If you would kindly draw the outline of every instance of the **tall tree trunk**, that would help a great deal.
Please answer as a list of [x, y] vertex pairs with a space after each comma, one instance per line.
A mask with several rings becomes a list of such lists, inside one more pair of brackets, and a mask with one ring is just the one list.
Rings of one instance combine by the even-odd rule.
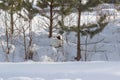
[[80, 4], [78, 10], [78, 26], [77, 39], [77, 57], [76, 58], [78, 62], [81, 58], [81, 49], [80, 45], [81, 47], [80, 42], [81, 42], [80, 39], [80, 29], [81, 17], [81, 0], [79, 0], [80, 2]]
[[[63, 15], [61, 17], [62, 29], [64, 29], [64, 16], [65, 18], [64, 14], [60, 14]], [[64, 4], [62, 4], [62, 12], [64, 9]]]
[[50, 6], [50, 20], [49, 33], [49, 38], [52, 37], [52, 33], [53, 23], [53, 0], [52, 0]]
[[29, 42], [29, 46], [33, 45], [32, 44], [32, 25], [31, 27], [32, 23], [32, 20], [29, 20], [29, 40], [30, 38]]
[[7, 15], [5, 10], [5, 24], [6, 32], [5, 30], [6, 39], [7, 47], [8, 49], [9, 39], [9, 35], [7, 22]]
[[14, 25], [13, 18], [13, 13], [11, 11], [10, 15], [11, 19], [10, 25], [11, 23], [11, 34], [15, 33], [14, 32], [14, 28], [13, 25], [14, 27], [13, 23]]
[[13, 14], [13, 5], [11, 5], [10, 14], [10, 39], [11, 45], [13, 43], [13, 39], [14, 27]]
[[[7, 45], [6, 43], [7, 47], [7, 50], [10, 50], [9, 49], [9, 45], [8, 47], [9, 41], [9, 35], [8, 30], [7, 19], [6, 10], [5, 13], [5, 21], [6, 33], [5, 32], [6, 36], [6, 41]], [[6, 51], [6, 55], [5, 53], [6, 58], [5, 61], [9, 62], [9, 56], [8, 58], [9, 54], [9, 52], [10, 51]]]
[[26, 39], [26, 35], [24, 27], [23, 28], [23, 32], [24, 44], [24, 48], [25, 56], [25, 60], [27, 60], [27, 46]]
[[33, 56], [32, 54], [33, 54], [29, 48], [32, 46], [33, 37], [32, 32], [32, 25], [31, 27], [32, 23], [32, 20], [29, 20], [29, 37], [30, 41], [29, 39], [28, 51], [28, 56], [27, 57], [29, 58], [26, 58], [32, 60]]

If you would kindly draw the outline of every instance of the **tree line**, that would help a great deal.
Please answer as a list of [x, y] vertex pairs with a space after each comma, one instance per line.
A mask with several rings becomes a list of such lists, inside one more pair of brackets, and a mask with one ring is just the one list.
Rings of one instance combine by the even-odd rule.
[[[92, 12], [94, 7], [96, 7], [100, 4], [107, 3], [112, 3], [113, 1], [113, 0], [0, 0], [0, 8], [3, 13], [4, 11], [5, 16], [4, 21], [5, 19], [5, 30], [7, 46], [8, 49], [9, 50], [9, 46], [8, 45], [9, 43], [13, 44], [13, 42], [14, 36], [16, 32], [15, 33], [16, 28], [15, 25], [21, 26], [22, 27], [22, 31], [24, 38], [25, 60], [26, 59], [30, 58], [27, 55], [26, 35], [26, 30], [30, 31], [29, 32], [29, 43], [28, 47], [29, 47], [33, 44], [32, 37], [33, 39], [32, 30], [33, 32], [32, 27], [33, 27], [32, 25], [33, 23], [32, 22], [33, 18], [37, 15], [39, 15], [43, 16], [49, 20], [48, 22], [49, 24], [48, 28], [49, 32], [48, 36], [50, 39], [53, 35], [53, 29], [55, 28], [60, 30], [61, 34], [65, 32], [73, 31], [77, 33], [77, 55], [75, 58], [78, 62], [81, 58], [81, 35], [85, 35], [83, 36], [89, 35], [92, 37], [96, 34], [102, 31], [107, 24], [109, 23], [105, 21], [105, 20], [107, 16], [105, 15], [99, 15], [99, 17], [97, 23], [85, 24], [81, 25], [81, 16], [82, 12]], [[64, 21], [65, 17], [71, 14], [72, 13], [76, 13], [77, 15], [77, 22], [75, 26], [66, 26]], [[26, 28], [23, 26], [27, 25], [21, 22], [22, 25], [15, 24], [14, 20], [15, 16], [15, 15], [19, 16], [18, 20], [21, 19], [22, 19], [28, 23], [28, 27]], [[55, 19], [59, 17], [58, 16], [61, 18], [57, 21], [57, 24], [54, 24]], [[119, 2], [119, 0], [114, 0], [114, 2], [114, 4]], [[9, 15], [9, 20], [5, 17], [8, 15]], [[94, 30], [91, 29], [94, 28], [96, 27], [96, 29]], [[8, 55], [9, 53], [9, 51], [7, 53]]]

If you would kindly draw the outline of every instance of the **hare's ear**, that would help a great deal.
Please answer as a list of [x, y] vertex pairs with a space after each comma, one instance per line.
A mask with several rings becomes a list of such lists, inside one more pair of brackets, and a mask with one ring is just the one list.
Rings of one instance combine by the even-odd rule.
[[59, 34], [57, 37], [57, 39], [59, 39], [60, 41], [61, 38]]

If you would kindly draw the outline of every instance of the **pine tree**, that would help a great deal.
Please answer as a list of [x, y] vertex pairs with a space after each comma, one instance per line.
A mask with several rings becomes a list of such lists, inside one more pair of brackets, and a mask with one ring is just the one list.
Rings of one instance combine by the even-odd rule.
[[[10, 36], [8, 36], [10, 39], [10, 41], [6, 40], [9, 42], [12, 44], [13, 44], [13, 40], [14, 30], [14, 14], [20, 11], [22, 7], [21, 7], [23, 0], [14, 0], [16, 1], [12, 0], [0, 0], [1, 1], [0, 5], [0, 9], [4, 11], [6, 15], [7, 12], [10, 16], [10, 22], [9, 27], [11, 28], [6, 28], [11, 30], [7, 30], [7, 33], [6, 34]], [[9, 31], [11, 32], [8, 32]]]
[[[54, 15], [55, 11], [56, 12], [55, 8], [57, 8], [59, 6], [58, 1], [60, 0], [38, 0], [37, 3], [38, 1], [37, 6], [41, 9], [42, 9], [43, 12], [40, 12], [41, 15], [49, 19], [49, 37], [48, 35], [49, 38], [52, 37], [53, 31], [53, 27]], [[49, 13], [49, 16], [45, 15], [44, 11], [47, 13]], [[45, 11], [46, 8], [47, 11]]]
[[76, 8], [78, 14], [78, 18], [77, 29], [77, 57], [75, 58], [78, 62], [81, 58], [81, 52], [80, 41], [81, 43], [80, 38], [80, 31], [81, 25], [80, 27], [81, 22], [81, 18], [82, 6], [81, 1], [83, 0], [75, 0], [74, 3], [75, 3], [74, 8]]
[[23, 0], [0, 0], [1, 1], [0, 5], [0, 9], [4, 10], [2, 11], [7, 11], [10, 15], [10, 26], [11, 36], [14, 32], [14, 17], [13, 16], [16, 12], [21, 10], [21, 5]]
[[58, 2], [60, 10], [58, 11], [58, 15], [59, 14], [61, 18], [58, 22], [58, 23], [60, 27], [60, 32], [61, 34], [65, 31], [63, 30], [67, 30], [67, 26], [65, 26], [64, 21], [65, 17], [71, 14], [72, 10], [71, 0], [58, 0]]
[[[71, 0], [71, 3], [70, 3], [73, 9], [72, 10], [77, 12], [78, 16], [78, 20], [76, 28], [75, 26], [71, 26], [73, 27], [66, 29], [69, 31], [73, 31], [77, 32], [77, 57], [75, 58], [78, 62], [81, 58], [81, 47], [80, 43], [81, 45], [80, 41], [81, 43], [80, 38], [82, 37], [79, 37], [83, 34], [87, 34], [86, 33], [85, 31], [82, 31], [86, 28], [88, 30], [87, 33], [90, 33], [88, 34], [92, 37], [96, 34], [103, 30], [104, 28], [107, 24], [107, 22], [104, 22], [104, 21], [106, 17], [106, 16], [99, 17], [101, 18], [98, 20], [98, 24], [83, 25], [81, 25], [81, 13], [85, 11], [93, 11], [93, 7], [95, 7], [99, 4], [106, 2], [104, 3], [107, 3], [110, 1], [106, 0], [86, 0], [86, 3], [83, 3], [84, 0]], [[96, 29], [91, 31], [90, 27], [91, 28], [98, 27], [99, 24], [99, 28]]]

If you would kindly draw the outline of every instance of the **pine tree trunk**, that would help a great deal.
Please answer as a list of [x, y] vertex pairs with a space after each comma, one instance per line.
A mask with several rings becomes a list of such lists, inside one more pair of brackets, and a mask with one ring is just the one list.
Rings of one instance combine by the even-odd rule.
[[10, 43], [13, 44], [13, 37], [14, 31], [14, 27], [13, 14], [13, 5], [11, 5], [10, 14]]
[[23, 32], [24, 44], [24, 48], [25, 56], [25, 60], [27, 60], [27, 48], [26, 37], [25, 30], [23, 26]]
[[32, 44], [32, 28], [31, 24], [32, 26], [32, 22], [33, 21], [29, 20], [29, 40], [30, 38], [29, 42], [29, 46], [33, 45]]
[[49, 38], [52, 37], [52, 33], [53, 23], [53, 0], [52, 0], [50, 6], [50, 20], [49, 33]]
[[80, 5], [78, 9], [78, 26], [77, 39], [77, 58], [76, 58], [78, 62], [81, 58], [81, 52], [80, 41], [81, 43], [80, 38], [80, 26], [81, 20], [80, 22], [81, 18], [81, 0], [78, 1], [80, 1]]
[[13, 23], [14, 25], [13, 20], [13, 13], [10, 14], [11, 20], [11, 24], [10, 22], [11, 26], [11, 36], [14, 32], [14, 30]]
[[[9, 45], [9, 37], [8, 33], [9, 35], [8, 31], [7, 20], [7, 16], [5, 11], [5, 21], [6, 33], [5, 32], [6, 36], [6, 41], [7, 45], [6, 43], [7, 47], [7, 50], [9, 48], [8, 43]], [[6, 52], [5, 56], [6, 54], [6, 57], [5, 61], [9, 62], [9, 57], [8, 59], [9, 52], [10, 51]]]
[[[5, 20], [5, 24], [6, 32], [5, 33], [6, 37], [6, 41], [7, 45], [6, 43], [8, 49], [9, 39], [9, 35], [7, 22], [7, 18], [6, 11], [5, 12], [5, 18], [4, 16]], [[7, 53], [6, 52], [6, 54], [7, 54]]]
[[[11, 29], [10, 27], [11, 31], [11, 35], [13, 35], [14, 31], [14, 27], [13, 14], [13, 10], [11, 6], [10, 18], [12, 20], [10, 21]], [[13, 5], [12, 4], [12, 6], [13, 6]]]
[[32, 60], [33, 56], [32, 54], [33, 54], [30, 50], [29, 48], [32, 46], [33, 38], [32, 32], [32, 28], [31, 24], [32, 26], [32, 22], [33, 21], [29, 20], [29, 39], [31, 40], [29, 40], [28, 53], [27, 59], [28, 59]]
[[[62, 13], [61, 16], [62, 14], [61, 18], [62, 28], [64, 27], [64, 14]], [[62, 8], [62, 12], [64, 10], [64, 4], [62, 4], [62, 7], [61, 5]]]

